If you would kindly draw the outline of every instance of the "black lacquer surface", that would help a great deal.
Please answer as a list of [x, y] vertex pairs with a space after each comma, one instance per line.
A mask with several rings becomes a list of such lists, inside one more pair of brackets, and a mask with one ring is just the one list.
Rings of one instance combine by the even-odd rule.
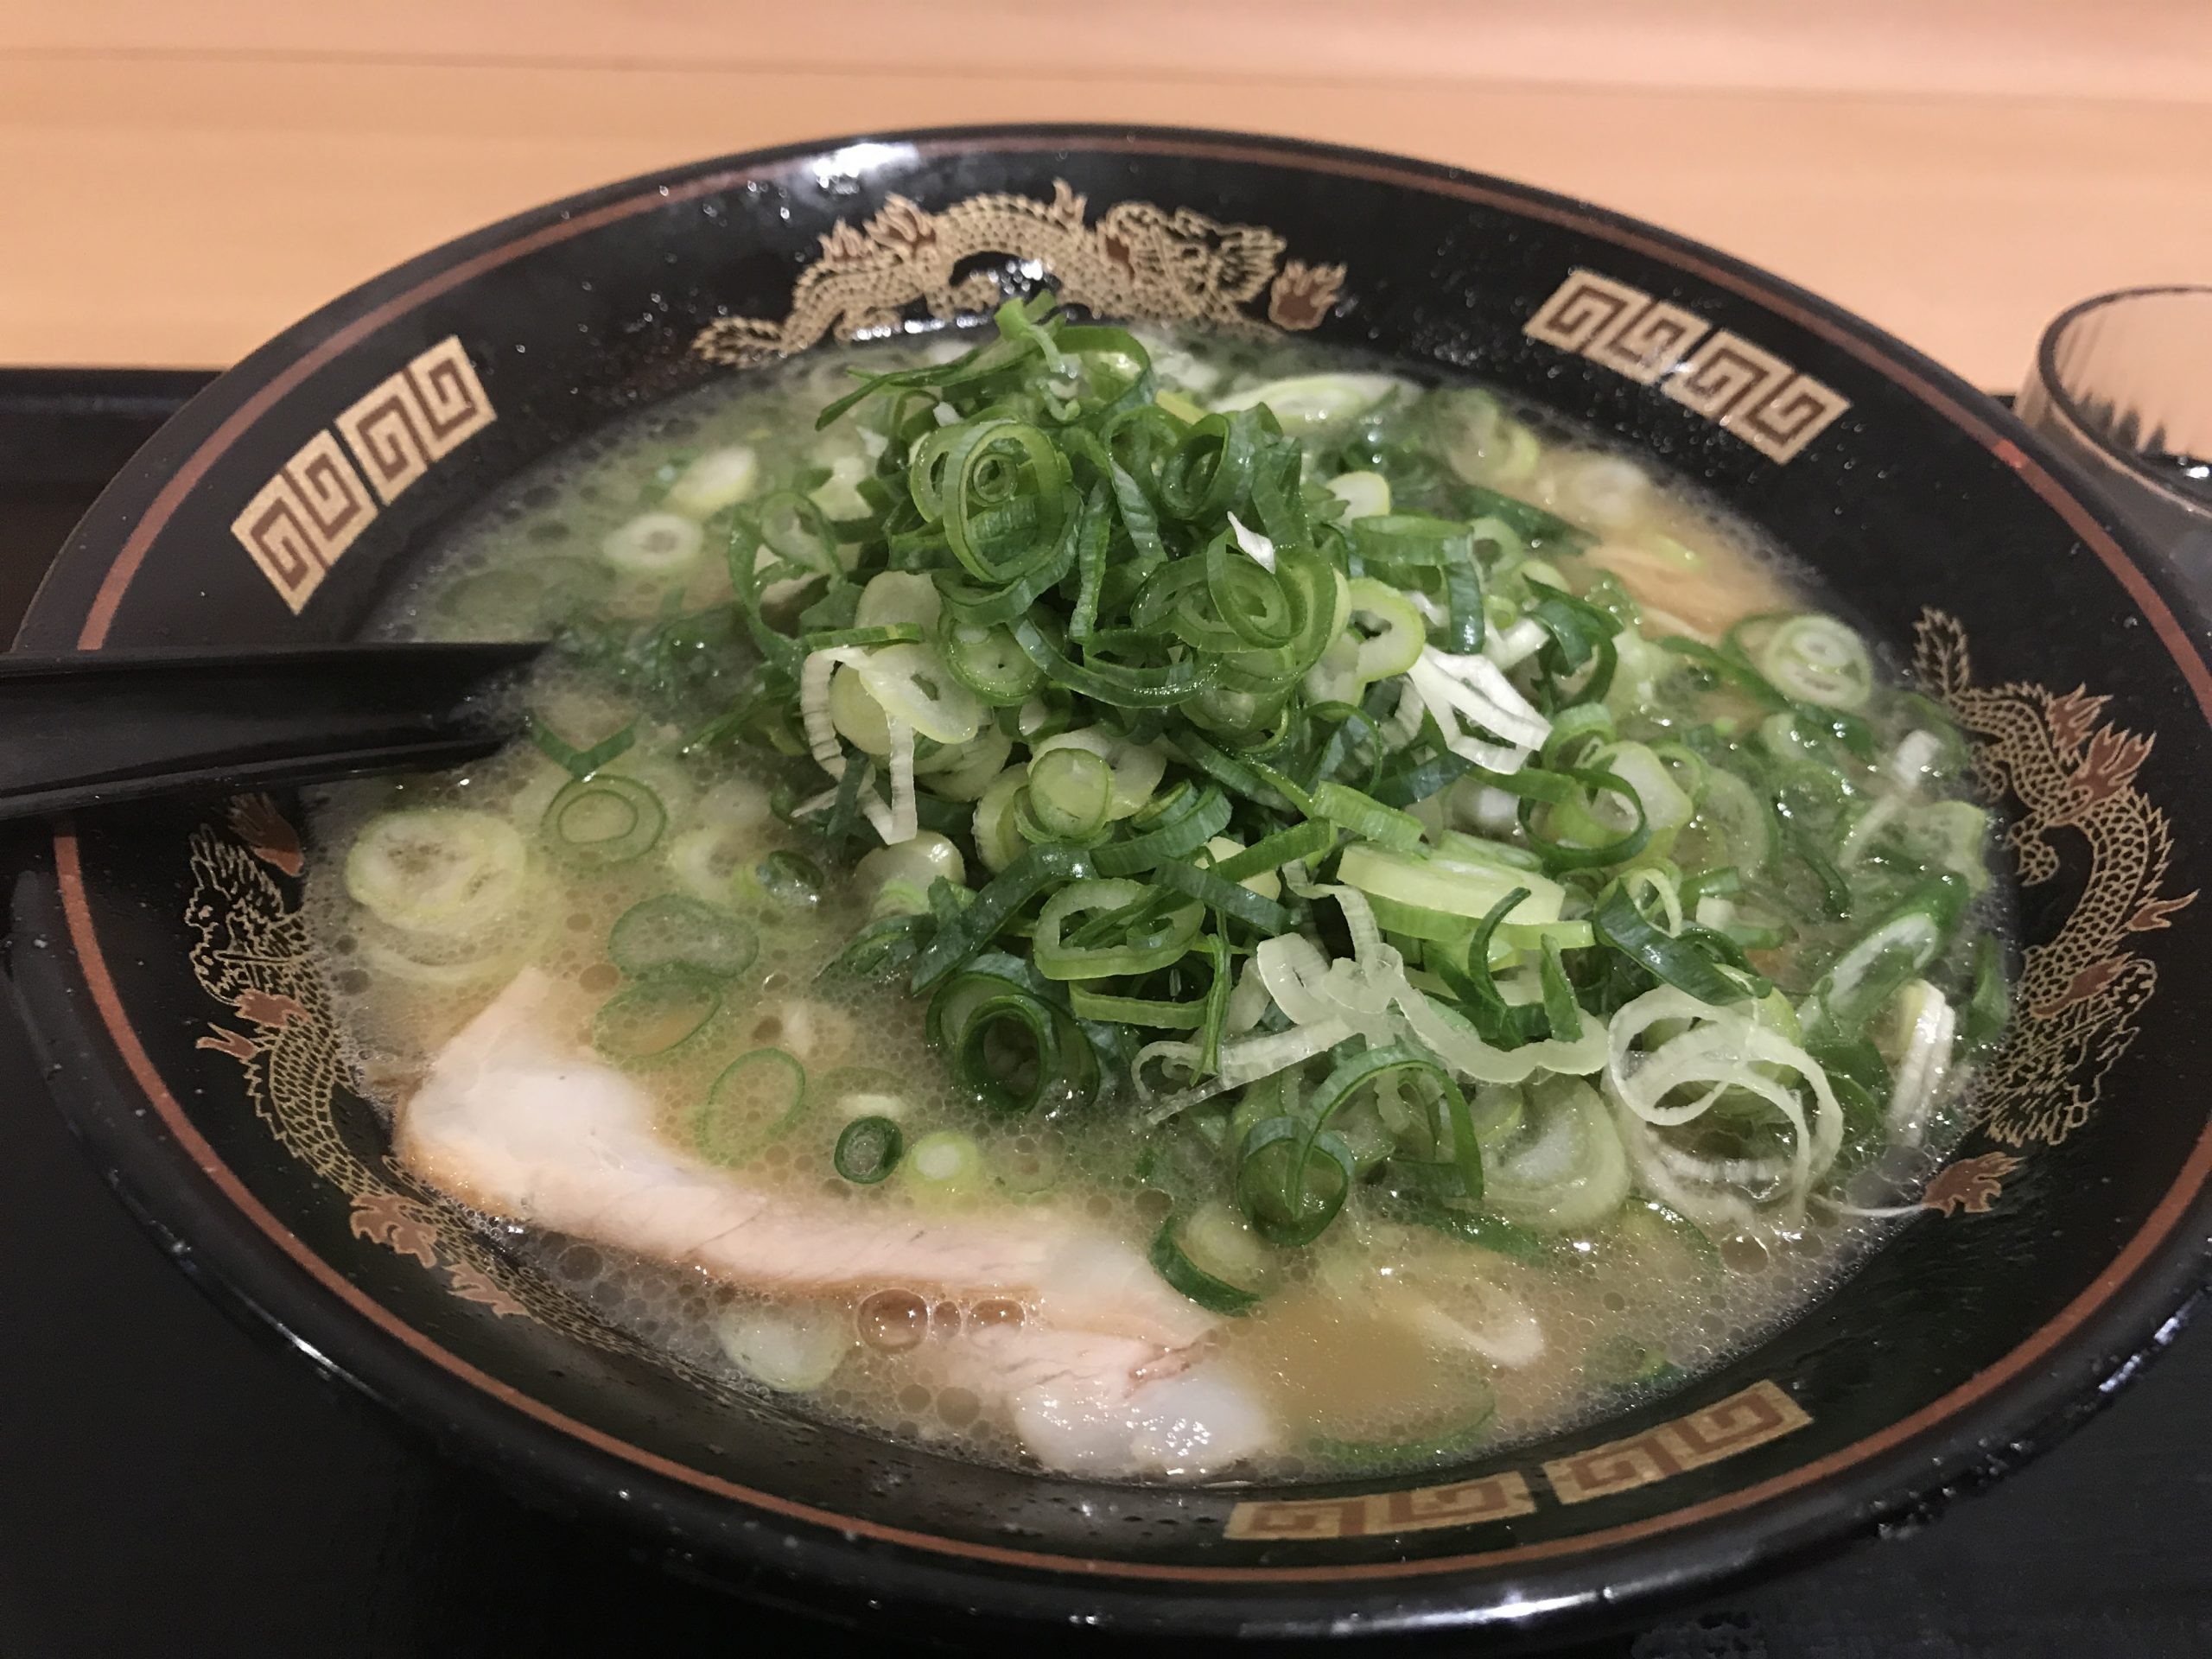
[[[518, 466], [618, 409], [706, 372], [684, 350], [691, 328], [721, 309], [775, 316], [794, 265], [828, 220], [907, 191], [943, 205], [995, 187], [1039, 202], [1062, 176], [1097, 202], [1199, 202], [1224, 220], [1270, 224], [1291, 249], [1361, 265], [1323, 333], [1411, 356], [1480, 362], [1491, 378], [1576, 412], [1683, 469], [1813, 560], [1891, 650], [1928, 604], [1958, 615], [1973, 640], [1979, 683], [2031, 677], [2115, 693], [2108, 717], [2158, 734], [2158, 798], [2179, 821], [2173, 893], [2211, 884], [2192, 825], [2212, 754], [2197, 700], [2210, 683], [2129, 556], [2037, 468], [2029, 435], [1939, 371], [1846, 317], [1722, 258], [1567, 202], [1382, 158], [1194, 135], [961, 136], [820, 156], [775, 155], [606, 192], [471, 238], [378, 280], [264, 349], [122, 472], [34, 614], [38, 643], [342, 637], [451, 514], [500, 490]], [[405, 1411], [420, 1432], [663, 1543], [681, 1539], [722, 1578], [797, 1588], [836, 1613], [885, 1596], [957, 1633], [964, 1610], [1179, 1630], [1439, 1624], [1477, 1614], [1503, 1628], [1639, 1604], [1904, 1515], [1936, 1485], [1984, 1477], [2055, 1437], [2182, 1300], [2201, 1265], [2205, 1029], [2190, 1006], [2204, 945], [2187, 920], [2156, 942], [2168, 983], [2102, 1114], [2021, 1170], [1993, 1216], [1912, 1229], [1825, 1308], [1732, 1366], [1601, 1431], [1631, 1434], [1780, 1377], [1809, 1417], [1796, 1429], [1576, 1509], [1571, 1492], [1483, 1528], [1252, 1544], [1224, 1532], [1228, 1497], [1019, 1480], [823, 1432], [747, 1403], [717, 1407], [651, 1367], [458, 1299], [382, 1242], [243, 1110], [236, 1043], [207, 1036], [210, 1004], [179, 970], [200, 897], [182, 859], [193, 814], [99, 820], [35, 856], [16, 892], [15, 964], [78, 1122], [224, 1291]], [[346, 439], [365, 467], [376, 452], [347, 422], [440, 353], [474, 365], [499, 416], [454, 459], [395, 490], [302, 614], [279, 549], [214, 559], [240, 508]], [[1649, 394], [1569, 341], [1535, 340], [1521, 324], [1590, 266], [1621, 291], [1692, 308], [1751, 372], [1802, 371], [1851, 410], [1793, 465], [1718, 423], [1691, 376]], [[2029, 938], [2050, 938], [2081, 888], [2042, 887], [2026, 906]], [[378, 1126], [341, 1095], [333, 1142], [375, 1158]], [[1587, 1449], [1588, 1436], [1512, 1454], [1528, 1465]], [[2056, 608], [2087, 625], [2061, 633], [2024, 624]], [[80, 946], [74, 966], [50, 949], [67, 917]], [[1406, 1559], [1434, 1560], [1450, 1577], [1403, 1577]]]
[[[0, 1007], [0, 1649], [13, 1659], [202, 1655], [251, 1659], [502, 1659], [517, 1653], [727, 1651], [732, 1641], [840, 1649], [838, 1634], [804, 1617], [735, 1603], [632, 1559], [621, 1540], [523, 1505], [475, 1473], [439, 1460], [344, 1389], [222, 1316], [131, 1223], [48, 1103], [12, 1016]], [[2192, 1332], [2110, 1413], [2028, 1470], [1923, 1529], [1863, 1547], [1706, 1608], [1572, 1651], [1580, 1659], [2041, 1659], [2109, 1654], [2178, 1659], [2212, 1649], [2212, 1569], [2198, 1542], [2212, 1522], [2212, 1332]], [[194, 378], [169, 376], [157, 396], [135, 374], [28, 375], [0, 372], [0, 636], [10, 631], [46, 562], [104, 479], [27, 461], [86, 452], [118, 461], [175, 407]]]

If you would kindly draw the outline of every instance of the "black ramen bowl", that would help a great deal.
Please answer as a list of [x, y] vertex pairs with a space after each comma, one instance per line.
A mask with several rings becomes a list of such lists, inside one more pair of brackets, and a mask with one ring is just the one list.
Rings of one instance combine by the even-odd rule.
[[200, 1281], [439, 1441], [574, 1512], [612, 1514], [688, 1571], [853, 1618], [877, 1609], [954, 1634], [1019, 1621], [1173, 1637], [1488, 1630], [1507, 1644], [1597, 1624], [1910, 1514], [2017, 1461], [2081, 1418], [2174, 1328], [2204, 1268], [2212, 1158], [2212, 914], [2190, 902], [2212, 876], [2212, 839], [2183, 833], [2212, 772], [2212, 685], [2183, 601], [2032, 436], [1996, 404], [1866, 324], [1729, 257], [1581, 204], [1438, 166], [1288, 142], [1190, 131], [1022, 129], [894, 136], [721, 159], [571, 198], [430, 252], [334, 302], [224, 375], [138, 455], [75, 531], [19, 640], [41, 649], [348, 639], [462, 517], [512, 501], [531, 464], [645, 404], [833, 340], [969, 315], [1040, 281], [1094, 312], [1302, 334], [1478, 375], [1650, 455], [1796, 552], [1976, 741], [1981, 785], [2009, 822], [2026, 940], [2017, 1027], [1980, 1090], [1976, 1126], [1900, 1235], [1824, 1302], [1725, 1368], [1605, 1422], [1431, 1473], [1308, 1485], [1152, 1488], [1007, 1471], [818, 1426], [668, 1366], [509, 1260], [390, 1160], [377, 1115], [353, 1092], [297, 911], [311, 844], [288, 798], [90, 813], [47, 836], [14, 882], [13, 972], [61, 1103], [123, 1196]]

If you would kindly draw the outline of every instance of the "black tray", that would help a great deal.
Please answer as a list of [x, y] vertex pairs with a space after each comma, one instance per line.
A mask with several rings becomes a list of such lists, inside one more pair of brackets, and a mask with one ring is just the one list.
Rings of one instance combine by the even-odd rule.
[[[0, 1653], [11, 1659], [73, 1656], [478, 1656], [773, 1652], [847, 1640], [778, 1611], [734, 1603], [629, 1559], [620, 1541], [521, 1506], [476, 1476], [429, 1458], [371, 1406], [226, 1321], [130, 1223], [46, 1102], [11, 1016], [0, 1007]], [[1638, 1634], [1574, 1650], [1590, 1659], [1936, 1659], [1939, 1656], [2196, 1656], [2212, 1649], [2212, 1331], [2194, 1330], [2126, 1400], [2036, 1465], [1910, 1537], [1892, 1537]], [[61, 537], [107, 478], [205, 377], [178, 372], [0, 372], [0, 641], [5, 640]]]

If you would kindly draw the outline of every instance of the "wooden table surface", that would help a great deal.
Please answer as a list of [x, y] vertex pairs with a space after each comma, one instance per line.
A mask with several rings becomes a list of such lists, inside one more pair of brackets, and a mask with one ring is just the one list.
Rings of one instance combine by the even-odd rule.
[[2076, 296], [2138, 282], [2212, 280], [2212, 3], [2199, 0], [1849, 0], [1801, 8], [1761, 0], [819, 0], [785, 6], [746, 0], [385, 0], [372, 9], [232, 0], [0, 0], [0, 363], [209, 365], [228, 362], [315, 305], [410, 253], [533, 202], [671, 162], [777, 142], [888, 126], [1032, 118], [1175, 123], [1282, 132], [1412, 153], [1529, 181], [1648, 218], [1770, 268], [1878, 321], [1984, 385], [2013, 385], [2043, 321]]

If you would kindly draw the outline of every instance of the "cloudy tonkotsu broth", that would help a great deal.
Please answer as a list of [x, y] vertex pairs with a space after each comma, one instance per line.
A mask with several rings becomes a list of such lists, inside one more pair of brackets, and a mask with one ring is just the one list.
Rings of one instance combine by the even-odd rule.
[[[1690, 492], [1496, 395], [1303, 346], [1076, 327], [1035, 303], [950, 345], [830, 349], [649, 409], [512, 486], [456, 536], [387, 624], [401, 638], [561, 635], [527, 695], [536, 736], [464, 772], [331, 791], [310, 904], [365, 1086], [392, 1109], [399, 1157], [607, 1317], [677, 1356], [826, 1417], [997, 1460], [1138, 1478], [1313, 1475], [1439, 1463], [1605, 1413], [1715, 1363], [1803, 1306], [1847, 1269], [1956, 1135], [1973, 1064], [2005, 1016], [1980, 810], [1961, 798], [1960, 739], [1780, 562]], [[897, 369], [820, 430], [823, 406]]]

